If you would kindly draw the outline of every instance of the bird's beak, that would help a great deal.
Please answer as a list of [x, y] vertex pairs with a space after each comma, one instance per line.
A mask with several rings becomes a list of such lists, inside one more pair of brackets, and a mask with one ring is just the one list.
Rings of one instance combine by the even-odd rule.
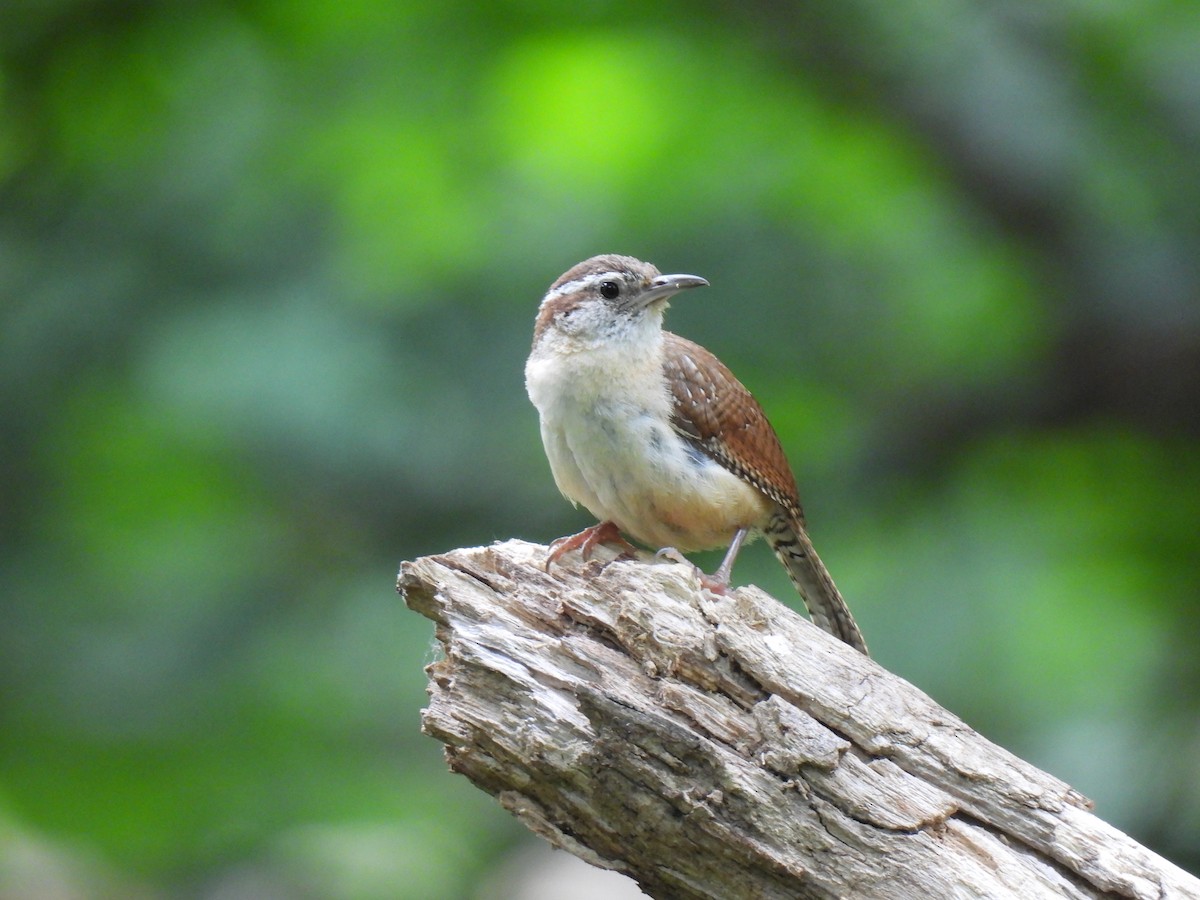
[[686, 289], [706, 286], [710, 283], [702, 277], [686, 274], [673, 274], [669, 275], [660, 275], [654, 278], [646, 289], [639, 295], [638, 300], [644, 305], [648, 305], [656, 301], [667, 299], [679, 291]]

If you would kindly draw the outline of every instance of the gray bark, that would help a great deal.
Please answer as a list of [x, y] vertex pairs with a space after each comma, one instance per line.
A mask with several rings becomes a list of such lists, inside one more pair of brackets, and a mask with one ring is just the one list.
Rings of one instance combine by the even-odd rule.
[[486, 791], [538, 835], [596, 865], [626, 873], [657, 898], [1096, 898], [1200, 898], [1200, 882], [1090, 813], [1090, 802], [1070, 787], [986, 740], [919, 690], [819, 629], [753, 586], [719, 596], [702, 591], [688, 566], [612, 559], [605, 549], [585, 565], [573, 554], [547, 573], [542, 568], [546, 547], [512, 541], [404, 563], [398, 585], [409, 607], [434, 621], [444, 657], [428, 667], [431, 697], [422, 728], [444, 743], [448, 765]]

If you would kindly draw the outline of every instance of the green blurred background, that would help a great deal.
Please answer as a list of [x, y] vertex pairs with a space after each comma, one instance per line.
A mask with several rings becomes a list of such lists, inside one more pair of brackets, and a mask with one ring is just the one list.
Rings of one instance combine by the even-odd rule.
[[[624, 252], [710, 279], [713, 288], [677, 300], [669, 326], [715, 350], [761, 398], [790, 453], [815, 539], [879, 658], [988, 736], [1093, 797], [1099, 815], [1191, 871], [1200, 871], [1200, 79], [1200, 5], [1189, 2], [811, 0], [807, 2], [405, 2], [8, 0], [0, 23], [0, 898], [469, 898], [528, 837], [492, 800], [445, 771], [437, 742], [418, 733], [433, 628], [399, 602], [392, 586], [401, 559], [515, 536], [543, 542], [589, 523], [555, 492], [521, 380], [533, 314], [546, 285], [592, 253]], [[782, 571], [761, 544], [745, 553], [735, 576], [797, 603]]]

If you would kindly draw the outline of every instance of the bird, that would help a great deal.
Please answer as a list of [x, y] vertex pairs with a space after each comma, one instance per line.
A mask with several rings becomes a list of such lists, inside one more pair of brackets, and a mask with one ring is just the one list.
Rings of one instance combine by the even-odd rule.
[[724, 594], [738, 553], [747, 538], [764, 537], [802, 597], [814, 623], [866, 655], [866, 642], [848, 607], [810, 541], [795, 479], [778, 437], [753, 395], [713, 353], [696, 343], [665, 330], [662, 322], [672, 296], [709, 284], [702, 276], [661, 273], [654, 265], [629, 256], [604, 253], [574, 265], [552, 283], [539, 306], [524, 377], [528, 394], [539, 415], [541, 438], [557, 489], [573, 504], [585, 507], [599, 523], [551, 544], [545, 568], [576, 549], [587, 559], [598, 544], [614, 544], [631, 553], [626, 535], [668, 557], [682, 561], [681, 553], [728, 547], [722, 563], [711, 576], [700, 573], [702, 587]]

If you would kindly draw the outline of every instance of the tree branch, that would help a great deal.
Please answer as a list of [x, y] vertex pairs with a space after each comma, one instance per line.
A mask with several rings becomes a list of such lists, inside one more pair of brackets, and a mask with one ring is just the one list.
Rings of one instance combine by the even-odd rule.
[[658, 898], [830, 898], [1068, 897], [1200, 898], [1200, 882], [1088, 812], [1089, 802], [1073, 789], [981, 737], [919, 690], [828, 635], [755, 587], [741, 588], [724, 597], [702, 592], [688, 566], [607, 560], [542, 570], [546, 547], [512, 541], [487, 548], [464, 549], [403, 564], [398, 587], [410, 608], [433, 620], [445, 657], [429, 666], [431, 698], [422, 729], [445, 743], [448, 765], [491, 794], [538, 835], [596, 865], [627, 873]]

